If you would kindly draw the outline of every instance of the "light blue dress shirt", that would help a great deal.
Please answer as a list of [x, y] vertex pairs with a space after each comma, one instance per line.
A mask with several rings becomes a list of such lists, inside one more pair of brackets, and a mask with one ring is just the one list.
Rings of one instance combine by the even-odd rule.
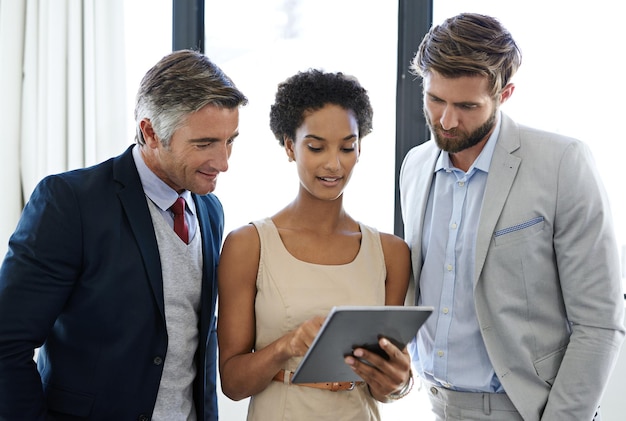
[[[179, 197], [179, 194], [158, 177], [148, 168], [143, 159], [140, 152], [139, 148], [136, 144], [132, 151], [134, 160], [145, 194], [157, 207], [164, 218], [173, 229], [174, 221], [174, 214], [169, 209]], [[185, 216], [188, 227], [189, 239], [193, 239], [197, 228], [196, 208], [190, 191], [186, 190], [180, 196], [184, 198], [186, 203], [185, 212]]]
[[422, 238], [422, 257], [423, 265], [419, 281], [420, 289], [419, 305], [433, 306], [435, 311], [418, 333], [416, 344], [418, 353], [413, 352], [414, 363], [422, 377], [432, 382], [455, 390], [477, 392], [504, 392], [489, 359], [481, 335], [474, 304], [473, 291], [473, 276], [475, 265], [475, 244], [489, 167], [500, 130], [500, 117], [495, 129], [480, 154], [466, 173], [452, 166], [448, 152], [442, 152], [437, 161], [426, 210]]

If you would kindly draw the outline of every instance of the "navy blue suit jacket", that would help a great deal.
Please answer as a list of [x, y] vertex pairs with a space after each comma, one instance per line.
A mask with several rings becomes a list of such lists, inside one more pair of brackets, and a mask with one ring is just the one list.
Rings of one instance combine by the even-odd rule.
[[[168, 339], [165, 322], [163, 290], [159, 251], [145, 195], [129, 147], [125, 153], [93, 167], [45, 177], [35, 189], [9, 242], [9, 250], [0, 269], [0, 420], [134, 420], [149, 419], [153, 411], [165, 359]], [[194, 195], [203, 243], [203, 280], [194, 395], [198, 419], [217, 420], [216, 373], [216, 270], [223, 231], [223, 209], [216, 196], [209, 194], [204, 196]], [[41, 346], [36, 366], [33, 360], [33, 350]]]

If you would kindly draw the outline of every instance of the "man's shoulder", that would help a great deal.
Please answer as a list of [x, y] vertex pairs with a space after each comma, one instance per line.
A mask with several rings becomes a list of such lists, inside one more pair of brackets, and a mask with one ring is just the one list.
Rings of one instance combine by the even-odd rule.
[[63, 172], [46, 175], [38, 182], [35, 191], [47, 190], [70, 189], [76, 194], [87, 193], [85, 194], [93, 193], [94, 195], [103, 194], [103, 188], [108, 184], [113, 186], [112, 171], [112, 159], [105, 161], [89, 167], [71, 169]]
[[431, 158], [435, 156], [440, 152], [439, 148], [433, 140], [428, 140], [428, 141], [413, 147], [408, 151], [405, 157], [405, 161], [420, 161]]
[[70, 169], [66, 171], [49, 175], [43, 178], [53, 178], [62, 179], [71, 182], [80, 182], [84, 183], [86, 177], [91, 177], [96, 176], [99, 174], [106, 174], [110, 179], [112, 171], [119, 172], [119, 167], [123, 167], [126, 171], [135, 169], [134, 170], [136, 174], [136, 171], [129, 148], [127, 151], [115, 157], [112, 157], [94, 164], [79, 168]]
[[515, 122], [512, 118], [503, 114], [503, 123], [501, 136], [509, 137], [516, 132], [522, 145], [545, 147], [551, 145], [561, 147], [569, 145], [583, 143], [579, 139], [545, 128], [537, 127]]
[[210, 210], [222, 211], [222, 205], [220, 201], [214, 193], [209, 193], [205, 195], [200, 195], [196, 194], [192, 195], [196, 198], [196, 202], [200, 202]]
[[[219, 199], [213, 193], [209, 193], [204, 195], [193, 194], [196, 205], [196, 209], [198, 213], [198, 217], [201, 223], [209, 223], [213, 229], [218, 231], [221, 235], [224, 225], [224, 214], [223, 207]], [[208, 214], [208, 218], [204, 217]]]

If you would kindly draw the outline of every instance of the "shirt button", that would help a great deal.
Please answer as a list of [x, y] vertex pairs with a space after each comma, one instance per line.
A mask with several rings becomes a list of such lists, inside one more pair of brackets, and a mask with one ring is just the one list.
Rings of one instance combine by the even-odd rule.
[[442, 311], [444, 314], [448, 314], [449, 313], [449, 309], [447, 308], [443, 308]]
[[446, 267], [446, 268], [448, 271], [452, 271], [453, 270], [453, 266], [450, 264], [449, 263]]
[[466, 182], [460, 181], [458, 184], [458, 186], [463, 187], [465, 183]]
[[440, 357], [443, 357], [444, 353], [444, 352], [440, 350], [441, 351], [437, 351], [437, 355]]
[[157, 356], [155, 357], [154, 357], [153, 361], [154, 365], [161, 365], [163, 361], [161, 357]]
[[456, 229], [457, 228], [457, 224], [456, 223], [452, 223], [451, 226], [452, 229]]

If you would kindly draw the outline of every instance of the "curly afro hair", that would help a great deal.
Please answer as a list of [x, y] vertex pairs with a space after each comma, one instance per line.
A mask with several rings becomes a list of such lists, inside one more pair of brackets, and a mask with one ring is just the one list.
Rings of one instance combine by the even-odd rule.
[[305, 112], [318, 110], [329, 104], [333, 104], [354, 112], [357, 120], [360, 138], [364, 137], [372, 131], [372, 124], [373, 112], [367, 92], [360, 84], [357, 79], [339, 72], [335, 73], [328, 73], [314, 68], [304, 72], [299, 72], [278, 85], [275, 101], [270, 110], [270, 128], [282, 147], [286, 138], [294, 139], [297, 128], [303, 123]]

